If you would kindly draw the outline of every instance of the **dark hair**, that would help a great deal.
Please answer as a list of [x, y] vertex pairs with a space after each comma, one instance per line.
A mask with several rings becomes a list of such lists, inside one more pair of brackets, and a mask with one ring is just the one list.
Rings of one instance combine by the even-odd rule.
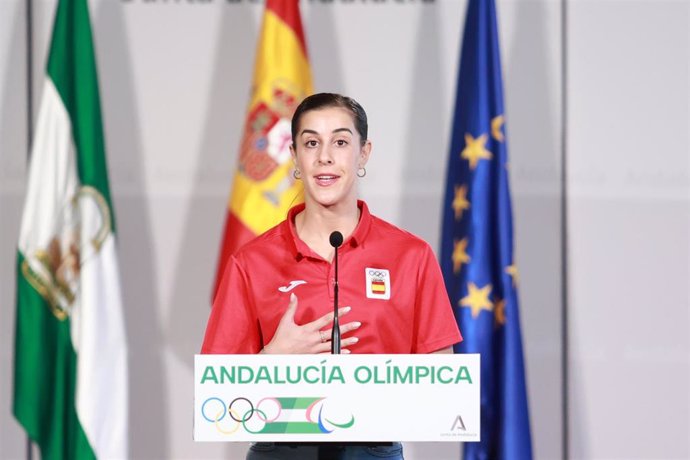
[[296, 109], [292, 118], [291, 126], [291, 130], [293, 145], [295, 145], [299, 124], [302, 117], [308, 111], [316, 110], [333, 107], [337, 107], [349, 110], [352, 114], [355, 127], [361, 138], [361, 145], [363, 146], [367, 140], [368, 130], [367, 116], [362, 106], [352, 98], [338, 94], [330, 93], [318, 93], [307, 97], [302, 101]]

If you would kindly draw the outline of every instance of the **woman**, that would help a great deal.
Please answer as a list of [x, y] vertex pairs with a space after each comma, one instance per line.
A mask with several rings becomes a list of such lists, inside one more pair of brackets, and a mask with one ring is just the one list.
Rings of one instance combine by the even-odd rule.
[[[339, 304], [348, 306], [339, 308], [342, 353], [452, 353], [452, 345], [462, 340], [454, 319], [438, 265], [428, 243], [370, 214], [367, 205], [357, 199], [357, 177], [364, 177], [372, 146], [369, 140], [366, 113], [355, 100], [338, 94], [322, 93], [307, 97], [297, 108], [292, 120], [292, 144], [290, 148], [295, 167], [295, 178], [303, 180], [305, 203], [291, 208], [285, 221], [247, 244], [228, 260], [207, 328], [201, 353], [325, 353], [330, 351], [334, 269], [332, 262], [335, 252], [328, 237], [334, 230], [342, 233], [344, 241], [339, 250]], [[341, 458], [402, 458], [400, 443], [378, 448], [336, 448]], [[273, 458], [305, 458], [289, 447], [259, 444], [252, 447], [247, 459], [259, 459], [261, 449], [284, 449], [286, 456]]]

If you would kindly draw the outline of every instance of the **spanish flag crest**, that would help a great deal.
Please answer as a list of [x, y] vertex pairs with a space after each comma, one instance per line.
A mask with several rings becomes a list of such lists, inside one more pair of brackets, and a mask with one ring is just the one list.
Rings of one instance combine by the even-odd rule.
[[301, 182], [295, 181], [292, 175], [293, 168], [289, 150], [291, 142], [291, 119], [297, 105], [307, 96], [313, 93], [312, 79], [301, 21], [298, 0], [267, 0], [257, 50], [251, 98], [248, 107], [239, 157], [238, 167], [234, 178], [216, 277], [214, 295], [218, 287], [227, 259], [244, 244], [285, 219], [290, 206], [303, 201], [303, 191]]

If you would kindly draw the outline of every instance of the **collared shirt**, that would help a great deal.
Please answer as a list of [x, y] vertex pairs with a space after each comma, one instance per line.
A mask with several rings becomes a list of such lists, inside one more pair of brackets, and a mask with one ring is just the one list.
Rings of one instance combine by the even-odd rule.
[[[340, 318], [341, 325], [354, 321], [362, 322], [361, 328], [343, 335], [343, 339], [355, 334], [360, 340], [347, 348], [353, 353], [428, 353], [448, 347], [462, 340], [449, 301], [439, 266], [429, 245], [421, 239], [370, 214], [364, 201], [357, 201], [361, 212], [359, 223], [351, 235], [338, 250], [339, 306], [351, 306], [351, 312]], [[201, 353], [214, 354], [255, 354], [270, 342], [287, 307], [292, 293], [299, 299], [294, 321], [301, 326], [333, 311], [335, 266], [311, 250], [297, 235], [294, 219], [305, 208], [303, 204], [291, 208], [285, 221], [245, 245], [228, 260], [207, 327]]]

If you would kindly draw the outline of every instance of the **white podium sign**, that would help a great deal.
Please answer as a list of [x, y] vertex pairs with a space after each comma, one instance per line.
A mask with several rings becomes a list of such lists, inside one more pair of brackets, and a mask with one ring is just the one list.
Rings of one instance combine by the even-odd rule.
[[195, 355], [194, 440], [199, 441], [347, 442], [424, 441], [480, 441], [480, 358], [478, 354], [432, 354], [428, 355]]

